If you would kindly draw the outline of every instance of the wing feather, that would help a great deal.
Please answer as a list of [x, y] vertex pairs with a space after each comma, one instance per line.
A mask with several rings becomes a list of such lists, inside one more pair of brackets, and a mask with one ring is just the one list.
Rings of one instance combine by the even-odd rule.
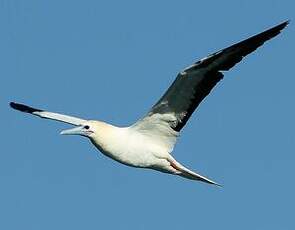
[[185, 69], [177, 75], [176, 79], [165, 93], [155, 105], [151, 109], [147, 116], [152, 116], [155, 114], [172, 114], [175, 116], [175, 120], [169, 122], [171, 128], [178, 132], [182, 129], [192, 114], [201, 102], [210, 92], [219, 81], [223, 78], [223, 73], [220, 71], [227, 71], [244, 58], [247, 55], [254, 51], [266, 41], [276, 36], [288, 25], [289, 21], [286, 21], [272, 28], [229, 47], [214, 53], [205, 58], [204, 58]]
[[82, 124], [87, 121], [85, 120], [71, 116], [46, 111], [34, 108], [26, 105], [13, 102], [10, 102], [10, 106], [14, 109], [22, 112], [29, 113], [31, 114], [42, 118], [54, 120], [70, 124], [78, 126], [78, 125], [82, 125]]

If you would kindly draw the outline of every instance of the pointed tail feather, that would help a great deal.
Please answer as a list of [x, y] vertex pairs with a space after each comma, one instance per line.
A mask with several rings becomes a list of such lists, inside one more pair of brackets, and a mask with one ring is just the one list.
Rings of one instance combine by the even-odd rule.
[[178, 174], [177, 175], [181, 176], [188, 179], [201, 181], [207, 183], [211, 184], [221, 187], [223, 186], [207, 178], [206, 177], [192, 171], [188, 169], [182, 165], [178, 162], [170, 155], [168, 160], [174, 168], [181, 172]]
[[207, 183], [211, 184], [221, 187], [223, 186], [219, 184], [201, 175], [191, 171], [185, 168], [181, 170], [181, 174], [179, 174], [179, 175], [188, 179], [201, 181]]

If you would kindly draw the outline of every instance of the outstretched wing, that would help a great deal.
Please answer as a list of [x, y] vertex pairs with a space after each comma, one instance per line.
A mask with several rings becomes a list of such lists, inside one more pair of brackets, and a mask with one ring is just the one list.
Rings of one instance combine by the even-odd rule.
[[78, 126], [78, 125], [82, 125], [86, 120], [70, 116], [57, 113], [50, 112], [34, 108], [30, 107], [26, 105], [13, 102], [10, 102], [10, 106], [14, 109], [18, 110], [22, 112], [29, 113], [36, 116], [43, 118], [50, 119], [66, 123]]
[[147, 115], [130, 127], [151, 137], [158, 142], [170, 152], [172, 151], [177, 138], [178, 133], [184, 126], [194, 111], [201, 102], [210, 92], [214, 87], [223, 77], [222, 71], [227, 71], [244, 58], [247, 55], [254, 51], [266, 41], [276, 36], [288, 25], [289, 20], [263, 32], [238, 43], [214, 53], [188, 67], [178, 74], [175, 80], [169, 88], [156, 104], [152, 108]]
[[194, 111], [201, 102], [210, 92], [213, 88], [223, 77], [222, 71], [227, 71], [244, 58], [247, 55], [254, 51], [266, 41], [276, 36], [288, 25], [289, 21], [286, 21], [272, 28], [229, 47], [214, 53], [188, 67], [178, 74], [176, 79], [165, 93], [160, 99], [152, 108], [145, 118], [144, 118], [137, 123], [138, 125], [142, 122], [150, 121], [152, 117], [163, 118], [175, 132], [179, 132], [184, 126]]

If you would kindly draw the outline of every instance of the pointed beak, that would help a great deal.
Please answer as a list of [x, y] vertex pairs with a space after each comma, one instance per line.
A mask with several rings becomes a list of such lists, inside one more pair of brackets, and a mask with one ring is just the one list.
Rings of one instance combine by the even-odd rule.
[[85, 130], [83, 126], [79, 126], [77, 127], [61, 131], [60, 134], [63, 135], [81, 135], [85, 136], [86, 134]]

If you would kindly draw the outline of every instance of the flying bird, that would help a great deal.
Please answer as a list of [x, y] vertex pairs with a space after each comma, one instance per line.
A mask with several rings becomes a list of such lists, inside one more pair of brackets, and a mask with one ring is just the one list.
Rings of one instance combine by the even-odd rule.
[[34, 115], [39, 117], [67, 123], [76, 126], [76, 127], [62, 131], [61, 134], [66, 135], [79, 135], [87, 137], [96, 147], [101, 152], [105, 155], [117, 161], [126, 165], [141, 168], [148, 168], [194, 180], [205, 182], [210, 184], [219, 185], [215, 182], [187, 168], [177, 161], [171, 154], [180, 132], [203, 99], [207, 96], [214, 87], [223, 77], [223, 72], [230, 69], [247, 55], [254, 51], [266, 41], [276, 36], [288, 25], [289, 21], [286, 21], [278, 25], [254, 36], [212, 54], [198, 61], [179, 72], [175, 80], [164, 94], [145, 116], [129, 127], [118, 127], [101, 121], [93, 120], [87, 120], [57, 113], [50, 112], [14, 102], [10, 102], [10, 106], [14, 109]]

